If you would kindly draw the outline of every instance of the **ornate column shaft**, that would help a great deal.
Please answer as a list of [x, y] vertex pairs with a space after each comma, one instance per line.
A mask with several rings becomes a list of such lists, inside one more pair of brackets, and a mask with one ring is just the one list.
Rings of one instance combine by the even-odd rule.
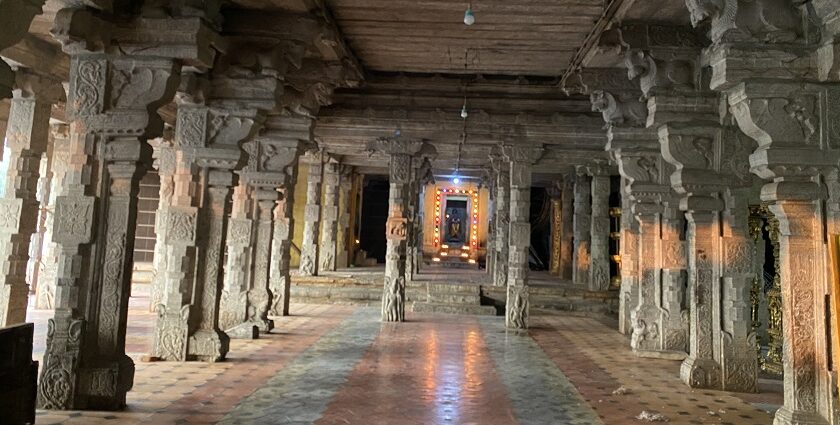
[[[159, 202], [155, 217], [155, 230], [156, 240], [165, 240], [166, 224], [163, 218], [172, 202], [172, 197], [174, 192], [175, 154], [171, 140], [160, 139], [160, 143], [154, 149], [153, 155], [155, 158], [154, 165], [157, 170], [160, 179], [159, 196]], [[165, 286], [164, 271], [167, 266], [166, 244], [156, 242], [154, 251], [153, 264], [154, 273], [150, 288], [150, 311], [154, 312], [158, 304], [162, 301]]]
[[553, 275], [559, 275], [562, 252], [562, 192], [560, 188], [562, 182], [555, 182], [555, 184], [546, 190], [551, 202], [550, 213], [551, 217], [550, 222], [550, 239], [549, 262], [549, 273]]
[[381, 317], [383, 322], [400, 322], [405, 320], [405, 298], [406, 238], [409, 225], [408, 208], [409, 189], [412, 157], [407, 154], [399, 154], [392, 151], [390, 155], [389, 182], [389, 216], [386, 226], [386, 260], [385, 285], [383, 293]]
[[271, 263], [269, 288], [273, 296], [269, 316], [289, 316], [290, 290], [290, 260], [292, 237], [292, 231], [294, 227], [293, 209], [294, 203], [294, 184], [297, 168], [296, 159], [290, 167], [290, 174], [285, 176], [281, 195], [277, 202], [274, 214], [274, 227], [271, 256]]
[[542, 147], [537, 148], [510, 146], [503, 146], [504, 157], [510, 162], [510, 210], [509, 245], [506, 309], [506, 329], [527, 329], [529, 314], [529, 292], [528, 285], [530, 240], [531, 236], [530, 214], [531, 170], [533, 165], [542, 155], [543, 151]]
[[[231, 330], [239, 325], [247, 322], [248, 308], [248, 295], [251, 279], [250, 257], [252, 253], [251, 247], [255, 244], [254, 189], [240, 179], [239, 183], [234, 189], [232, 197], [232, 205], [230, 217], [228, 221], [226, 244], [227, 259], [224, 270], [224, 283], [221, 301], [219, 323], [220, 328], [233, 337]], [[250, 326], [237, 334], [246, 334], [252, 338], [256, 337], [258, 330], [255, 326]]]
[[367, 146], [369, 151], [387, 155], [389, 159], [389, 215], [386, 224], [386, 259], [384, 283], [381, 311], [381, 321], [386, 322], [401, 322], [405, 320], [405, 289], [407, 234], [408, 229], [412, 224], [408, 215], [409, 187], [411, 181], [413, 156], [419, 152], [424, 146], [422, 141], [395, 139], [378, 139]]
[[494, 169], [496, 175], [495, 224], [495, 235], [494, 239], [496, 255], [495, 266], [493, 281], [493, 286], [507, 286], [509, 247], [510, 209], [510, 172], [509, 163], [500, 155], [491, 156], [491, 163]]
[[53, 309], [56, 285], [56, 271], [58, 250], [52, 239], [54, 226], [56, 198], [60, 195], [63, 180], [70, 161], [68, 146], [69, 142], [69, 126], [65, 124], [53, 124], [51, 129], [53, 146], [52, 153], [52, 158], [50, 162], [51, 174], [49, 196], [46, 207], [47, 211], [45, 223], [44, 244], [42, 259], [39, 265], [39, 283], [36, 291], [35, 308], [40, 309]]
[[662, 197], [671, 200], [665, 202], [661, 223], [660, 257], [662, 270], [660, 284], [657, 292], [661, 293], [660, 306], [662, 313], [660, 321], [662, 332], [662, 349], [666, 351], [683, 352], [688, 352], [688, 327], [689, 313], [685, 300], [685, 296], [687, 288], [686, 263], [686, 247], [682, 235], [685, 222], [684, 214], [677, 208], [678, 202], [672, 196]]
[[639, 233], [638, 223], [633, 214], [632, 208], [633, 202], [627, 192], [627, 179], [622, 177], [621, 202], [622, 211], [621, 222], [620, 252], [621, 258], [621, 280], [619, 304], [619, 332], [629, 336], [632, 332], [631, 312], [638, 307], [639, 299], [638, 263], [639, 259], [638, 242]]
[[0, 200], [0, 283], [0, 328], [25, 322], [29, 288], [26, 278], [30, 241], [37, 228], [40, 204], [37, 198], [37, 191], [41, 157], [47, 150], [50, 126], [49, 122], [51, 105], [63, 98], [63, 91], [60, 85], [32, 74], [19, 72], [10, 110], [6, 139], [9, 166], [4, 194]]
[[578, 285], [589, 285], [591, 257], [590, 244], [592, 216], [591, 201], [591, 178], [580, 171], [576, 176], [574, 188], [574, 242], [573, 261], [574, 265], [573, 272], [573, 282]]
[[340, 170], [339, 195], [339, 207], [337, 223], [338, 233], [337, 241], [336, 268], [347, 268], [350, 264], [350, 228], [351, 220], [350, 213], [351, 195], [353, 176], [353, 168], [350, 166], [342, 166]]
[[609, 210], [610, 178], [608, 173], [603, 167], [590, 167], [591, 179], [591, 217], [590, 240], [590, 268], [588, 289], [592, 291], [605, 291], [609, 289], [610, 283], [610, 266], [609, 243], [610, 225]]
[[307, 197], [304, 215], [303, 239], [302, 239], [299, 269], [298, 274], [305, 276], [312, 276], [317, 274], [318, 258], [318, 248], [317, 244], [321, 212], [320, 204], [321, 200], [322, 164], [322, 153], [309, 153], [310, 160], [307, 181]]
[[321, 218], [320, 241], [318, 249], [319, 271], [336, 271], [336, 258], [338, 249], [337, 242], [338, 220], [339, 191], [340, 177], [339, 171], [340, 166], [336, 158], [329, 155], [323, 169], [323, 202]]

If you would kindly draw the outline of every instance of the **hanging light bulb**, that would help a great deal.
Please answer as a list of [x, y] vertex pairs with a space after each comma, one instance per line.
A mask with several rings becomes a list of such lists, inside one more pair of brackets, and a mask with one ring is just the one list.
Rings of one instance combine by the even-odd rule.
[[461, 181], [460, 178], [456, 177], [454, 177], [452, 181], [453, 184], [458, 185], [460, 182]]
[[460, 113], [460, 116], [464, 119], [468, 118], [468, 114], [466, 102], [465, 102]]
[[475, 17], [472, 10], [471, 11], [471, 7], [468, 7], [464, 15], [464, 23], [468, 26], [472, 26], [475, 22]]

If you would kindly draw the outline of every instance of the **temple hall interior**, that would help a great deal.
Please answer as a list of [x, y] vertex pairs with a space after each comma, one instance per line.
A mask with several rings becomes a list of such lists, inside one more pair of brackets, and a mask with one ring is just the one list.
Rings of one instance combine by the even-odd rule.
[[36, 424], [627, 425], [651, 423], [741, 425], [840, 425], [840, 0], [0, 0], [0, 421], [0, 425]]

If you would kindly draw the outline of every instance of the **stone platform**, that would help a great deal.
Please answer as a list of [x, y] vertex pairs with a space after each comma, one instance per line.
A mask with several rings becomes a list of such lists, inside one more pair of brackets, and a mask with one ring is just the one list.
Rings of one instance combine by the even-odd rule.
[[[506, 293], [504, 288], [492, 286], [486, 274], [479, 270], [451, 269], [431, 266], [425, 269], [406, 285], [406, 296], [408, 304], [414, 312], [478, 315], [503, 315]], [[380, 304], [384, 271], [381, 267], [347, 269], [328, 273], [321, 276], [292, 276], [291, 299], [295, 303], [376, 306]], [[561, 311], [584, 316], [616, 316], [618, 308], [618, 291], [594, 292], [568, 282], [559, 281], [554, 277], [542, 272], [533, 272], [530, 298], [531, 308], [538, 310]]]

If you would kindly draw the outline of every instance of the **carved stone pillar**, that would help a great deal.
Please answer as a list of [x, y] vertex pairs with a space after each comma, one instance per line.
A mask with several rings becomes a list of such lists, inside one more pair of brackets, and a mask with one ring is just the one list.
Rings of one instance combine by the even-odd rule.
[[[255, 259], [254, 267], [260, 267], [256, 261], [265, 261], [269, 263], [267, 288], [270, 295], [267, 316], [285, 316], [289, 314], [290, 274], [289, 263], [294, 224], [293, 217], [294, 189], [299, 160], [307, 142], [308, 132], [301, 134], [293, 133], [290, 127], [298, 125], [308, 129], [311, 123], [308, 119], [273, 116], [267, 122], [268, 130], [256, 141], [249, 144], [249, 162], [242, 174], [254, 184], [258, 184], [266, 195], [275, 194], [270, 245], [270, 258], [263, 260]], [[262, 304], [256, 307], [262, 316]], [[258, 319], [264, 323], [265, 319]]]
[[664, 184], [669, 174], [658, 150], [658, 135], [649, 129], [611, 127], [608, 132], [607, 150], [613, 154], [619, 165], [619, 173], [628, 181], [625, 190], [633, 203], [632, 207], [633, 215], [638, 223], [637, 268], [636, 275], [639, 280], [639, 300], [631, 315], [632, 332], [631, 345], [637, 354], [661, 356], [662, 354], [649, 351], [669, 352], [680, 359], [685, 348], [687, 320], [682, 320], [685, 313], [679, 303], [684, 294], [679, 277], [684, 271], [684, 246], [679, 238], [681, 226], [676, 220], [679, 215], [664, 201], [673, 199], [671, 186]]
[[318, 257], [318, 247], [317, 243], [321, 216], [321, 209], [320, 205], [321, 199], [322, 165], [322, 154], [319, 152], [311, 152], [309, 155], [310, 160], [307, 181], [307, 197], [304, 215], [305, 222], [304, 223], [299, 269], [298, 273], [303, 276], [310, 276], [317, 275]]
[[591, 200], [591, 178], [585, 174], [581, 169], [577, 174], [574, 187], [574, 220], [573, 282], [578, 285], [589, 285], [590, 267], [591, 262], [590, 253], [591, 222], [592, 217]]
[[[760, 177], [773, 180], [762, 188], [761, 199], [770, 203], [770, 209], [779, 221], [780, 233], [780, 265], [782, 300], [784, 347], [783, 365], [784, 371], [785, 403], [776, 413], [775, 424], [823, 424], [830, 415], [830, 384], [827, 351], [825, 345], [826, 322], [822, 312], [826, 311], [826, 253], [822, 201], [827, 198], [826, 187], [819, 177], [836, 169], [838, 153], [832, 149], [834, 141], [815, 127], [814, 123], [828, 121], [832, 110], [824, 107], [819, 99], [837, 98], [840, 88], [802, 83], [786, 83], [744, 82], [729, 91], [729, 103], [741, 129], [758, 142], [758, 149], [750, 155], [751, 170]], [[837, 107], [830, 102], [828, 108]]]
[[161, 302], [155, 308], [158, 314], [155, 329], [154, 356], [163, 360], [183, 361], [196, 359], [206, 361], [223, 360], [228, 350], [229, 338], [218, 326], [221, 260], [224, 249], [226, 207], [233, 181], [233, 170], [242, 155], [237, 145], [256, 131], [262, 118], [256, 110], [233, 111], [179, 101], [176, 134], [172, 148], [166, 148], [174, 158], [175, 168], [172, 177], [172, 195], [158, 220], [163, 230], [157, 242], [165, 259], [157, 273], [163, 288]]
[[573, 209], [574, 197], [573, 189], [574, 181], [571, 175], [566, 175], [563, 180], [561, 208], [562, 215], [561, 220], [562, 227], [561, 234], [561, 254], [559, 272], [560, 278], [566, 281], [570, 281], [573, 279], [574, 259], [574, 248], [573, 246], [574, 232]]
[[[134, 364], [125, 353], [125, 337], [135, 235], [139, 180], [152, 158], [147, 139], [161, 136], [163, 123], [153, 112], [174, 98], [182, 59], [196, 68], [207, 69], [215, 59], [217, 37], [211, 27], [216, 17], [211, 10], [204, 14], [199, 8], [191, 9], [190, 16], [181, 16], [179, 11], [153, 18], [131, 16], [113, 8], [96, 11], [74, 4], [75, 8], [62, 9], [57, 13], [52, 33], [71, 56], [67, 112], [70, 128], [70, 162], [56, 203], [53, 239], [59, 252], [56, 276], [55, 315], [50, 322], [39, 387], [39, 404], [42, 408], [115, 410], [124, 407], [126, 392], [133, 386]], [[120, 16], [119, 24], [114, 24], [112, 13]], [[111, 49], [117, 45], [123, 47], [130, 44], [132, 48]]]
[[555, 182], [555, 184], [547, 189], [547, 193], [550, 199], [551, 204], [550, 211], [550, 239], [549, 262], [549, 273], [553, 275], [559, 275], [562, 252], [562, 192], [560, 188], [562, 182]]
[[55, 302], [55, 317], [51, 319], [39, 388], [39, 403], [42, 408], [58, 409], [91, 408], [112, 410], [125, 406], [125, 395], [133, 383], [134, 366], [124, 347], [137, 207], [137, 191], [144, 163], [151, 163], [151, 150], [144, 142], [153, 126], [148, 112], [172, 97], [177, 66], [172, 60], [97, 56], [73, 56], [71, 65], [68, 113], [71, 120], [70, 141], [71, 162], [62, 184], [61, 196], [57, 197], [53, 238], [59, 250]]
[[52, 153], [52, 158], [50, 162], [51, 174], [49, 196], [46, 207], [47, 211], [45, 223], [44, 244], [42, 259], [39, 265], [39, 283], [36, 291], [35, 308], [40, 309], [53, 309], [56, 285], [56, 271], [58, 250], [52, 239], [54, 226], [56, 198], [61, 194], [62, 183], [70, 162], [69, 151], [69, 126], [65, 124], [55, 124], [50, 127], [53, 146]]
[[533, 164], [543, 155], [543, 148], [503, 146], [503, 154], [510, 163], [510, 213], [508, 270], [506, 308], [506, 329], [527, 329], [529, 316], [529, 292], [528, 285], [530, 240], [531, 236], [530, 214], [531, 170]]
[[601, 166], [589, 167], [591, 175], [591, 216], [590, 239], [590, 268], [588, 289], [592, 291], [605, 291], [609, 289], [610, 283], [610, 264], [609, 243], [610, 225], [609, 210], [610, 178], [605, 166]]
[[[0, 3], [0, 28], [4, 28], [0, 36], [0, 51], [15, 44], [23, 38], [27, 33], [34, 17], [42, 13], [42, 7], [46, 0], [2, 0]], [[12, 95], [12, 91], [15, 85], [15, 72], [0, 58], [0, 99], [7, 98]]]
[[44, 236], [46, 232], [47, 209], [52, 176], [51, 168], [52, 154], [54, 143], [50, 135], [46, 152], [42, 155], [39, 164], [39, 176], [36, 193], [36, 198], [39, 204], [38, 214], [35, 233], [31, 236], [26, 271], [26, 280], [30, 286], [29, 290], [30, 294], [36, 294], [39, 283], [39, 275], [40, 269], [39, 265], [43, 260], [43, 255], [45, 244]]
[[495, 220], [495, 234], [494, 238], [496, 255], [493, 283], [494, 286], [507, 286], [509, 247], [510, 203], [510, 171], [509, 164], [502, 155], [493, 155], [490, 159], [494, 170], [496, 179]]
[[353, 176], [353, 168], [350, 166], [342, 166], [340, 170], [339, 199], [340, 197], [337, 225], [337, 231], [338, 235], [337, 240], [336, 268], [345, 268], [349, 267], [350, 261], [350, 229], [351, 221], [350, 210]]
[[[660, 146], [664, 159], [676, 167], [670, 178], [672, 187], [680, 196], [680, 208], [686, 212], [687, 228], [688, 285], [690, 293], [689, 355], [681, 366], [681, 378], [688, 385], [695, 388], [725, 389], [735, 391], [755, 391], [757, 386], [757, 366], [755, 336], [751, 334], [749, 297], [752, 247], [746, 236], [747, 194], [740, 193], [741, 199], [730, 198], [724, 203], [724, 195], [739, 187], [750, 187], [751, 181], [747, 168], [747, 156], [752, 146], [736, 129], [718, 125], [714, 96], [683, 98], [659, 95], [649, 99], [652, 117], [667, 116], [676, 109], [684, 112], [679, 119], [669, 119], [659, 127]], [[692, 113], [685, 113], [685, 104], [692, 105]]]
[[[228, 222], [226, 244], [227, 259], [224, 270], [224, 282], [220, 310], [219, 325], [230, 337], [247, 337], [256, 338], [259, 330], [256, 325], [247, 323], [248, 311], [248, 293], [250, 289], [251, 275], [251, 263], [252, 247], [255, 242], [254, 189], [240, 178], [239, 184], [234, 188], [230, 218]], [[232, 330], [243, 324], [247, 324], [236, 331], [234, 336]]]
[[47, 150], [50, 126], [49, 122], [51, 105], [63, 98], [63, 91], [60, 85], [29, 73], [19, 73], [11, 105], [6, 137], [9, 167], [4, 195], [0, 200], [0, 283], [0, 328], [25, 322], [29, 288], [26, 277], [30, 241], [37, 228], [40, 204], [37, 198], [37, 190], [41, 157]]
[[621, 266], [621, 280], [619, 302], [619, 332], [629, 336], [632, 332], [631, 312], [638, 306], [639, 298], [638, 263], [639, 259], [638, 242], [639, 233], [638, 222], [635, 218], [632, 210], [633, 202], [627, 192], [628, 180], [622, 177], [621, 200], [621, 231], [620, 244]]
[[386, 322], [401, 322], [405, 320], [405, 296], [406, 238], [407, 230], [411, 225], [408, 214], [409, 183], [411, 182], [413, 155], [417, 154], [423, 146], [423, 142], [414, 140], [390, 139], [379, 139], [368, 145], [368, 150], [389, 156], [389, 215], [386, 224], [386, 260], [381, 312], [381, 321]]
[[[274, 229], [271, 250], [271, 262], [269, 288], [272, 294], [272, 301], [268, 316], [289, 316], [290, 290], [290, 252], [292, 240], [294, 193], [294, 176], [286, 176], [282, 192], [277, 202], [274, 213]], [[297, 168], [295, 163], [294, 168]]]
[[661, 294], [660, 305], [662, 312], [661, 322], [662, 336], [662, 349], [666, 351], [683, 352], [688, 352], [688, 307], [685, 301], [687, 286], [685, 243], [683, 232], [685, 221], [684, 215], [678, 208], [678, 199], [673, 196], [662, 196], [664, 209], [661, 217], [660, 240], [661, 275], [660, 286], [657, 292]]
[[321, 218], [320, 240], [320, 244], [318, 248], [319, 271], [336, 271], [336, 256], [339, 248], [337, 245], [339, 193], [340, 176], [339, 171], [340, 166], [337, 159], [329, 155], [323, 168], [323, 202]]
[[407, 203], [409, 224], [411, 224], [406, 231], [406, 248], [407, 252], [405, 262], [405, 281], [410, 282], [414, 279], [414, 275], [417, 271], [417, 251], [421, 248], [418, 248], [421, 224], [418, 203], [420, 199], [420, 190], [421, 188], [420, 177], [423, 172], [422, 167], [428, 163], [425, 161], [418, 167], [412, 167], [411, 174], [412, 172], [411, 181], [408, 185], [408, 198]]
[[[155, 230], [156, 240], [165, 240], [167, 227], [163, 219], [166, 215], [168, 208], [171, 204], [174, 191], [174, 177], [176, 162], [175, 151], [172, 147], [172, 140], [160, 139], [160, 143], [154, 149], [154, 166], [157, 170], [160, 181], [159, 194], [159, 202], [155, 217]], [[166, 244], [156, 242], [154, 251], [153, 264], [154, 273], [150, 287], [150, 311], [155, 312], [156, 306], [162, 302], [165, 285], [164, 272], [167, 263]]]

